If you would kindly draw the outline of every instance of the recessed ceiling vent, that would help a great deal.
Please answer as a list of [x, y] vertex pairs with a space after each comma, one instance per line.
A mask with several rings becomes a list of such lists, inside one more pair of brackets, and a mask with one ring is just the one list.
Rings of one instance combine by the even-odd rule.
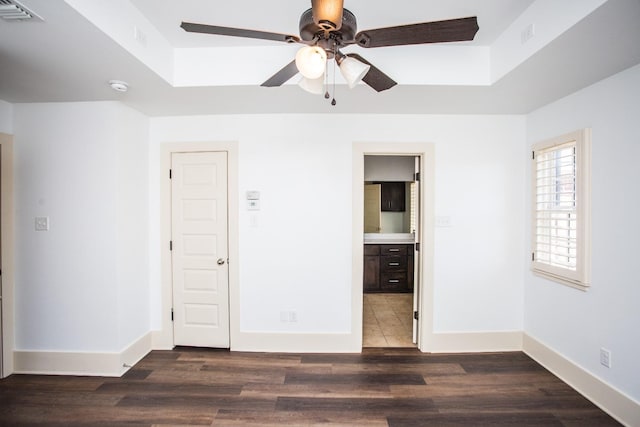
[[15, 0], [0, 0], [0, 18], [9, 21], [21, 21], [30, 20], [34, 18], [42, 20], [40, 17], [21, 4]]

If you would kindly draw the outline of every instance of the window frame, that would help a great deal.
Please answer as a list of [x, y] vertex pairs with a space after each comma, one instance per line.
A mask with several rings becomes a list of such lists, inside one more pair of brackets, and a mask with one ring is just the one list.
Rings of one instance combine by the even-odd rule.
[[[591, 283], [591, 130], [586, 128], [533, 144], [532, 148], [531, 165], [532, 204], [531, 209], [531, 269], [534, 274], [556, 282], [582, 290], [587, 290]], [[576, 266], [575, 270], [549, 264], [537, 259], [537, 177], [538, 154], [561, 148], [567, 145], [575, 146], [575, 202], [576, 224]]]

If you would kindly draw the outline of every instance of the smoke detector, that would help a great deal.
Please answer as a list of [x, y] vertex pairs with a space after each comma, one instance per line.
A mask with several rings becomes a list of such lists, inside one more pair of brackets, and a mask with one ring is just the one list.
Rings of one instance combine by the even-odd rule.
[[109, 83], [110, 87], [114, 90], [120, 92], [127, 92], [128, 88], [128, 84], [126, 82], [118, 80], [110, 80]]
[[0, 18], [9, 21], [22, 21], [29, 20], [35, 18], [42, 20], [43, 19], [16, 0], [0, 0]]

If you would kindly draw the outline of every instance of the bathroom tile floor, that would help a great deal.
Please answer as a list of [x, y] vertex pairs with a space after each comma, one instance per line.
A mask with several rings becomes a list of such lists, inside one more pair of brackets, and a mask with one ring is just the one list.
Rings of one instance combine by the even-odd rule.
[[364, 294], [363, 315], [363, 347], [416, 347], [412, 342], [413, 293], [371, 293]]

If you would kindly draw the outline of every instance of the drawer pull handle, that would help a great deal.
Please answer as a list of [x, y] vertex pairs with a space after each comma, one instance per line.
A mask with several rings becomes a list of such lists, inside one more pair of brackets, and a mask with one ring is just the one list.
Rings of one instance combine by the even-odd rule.
[[390, 252], [398, 252], [401, 250], [397, 248], [393, 248], [388, 250]]
[[395, 279], [391, 279], [390, 281], [389, 279], [389, 283], [399, 283], [399, 280]]
[[400, 264], [401, 263], [393, 262], [392, 263], [388, 263], [389, 266], [399, 266]]

